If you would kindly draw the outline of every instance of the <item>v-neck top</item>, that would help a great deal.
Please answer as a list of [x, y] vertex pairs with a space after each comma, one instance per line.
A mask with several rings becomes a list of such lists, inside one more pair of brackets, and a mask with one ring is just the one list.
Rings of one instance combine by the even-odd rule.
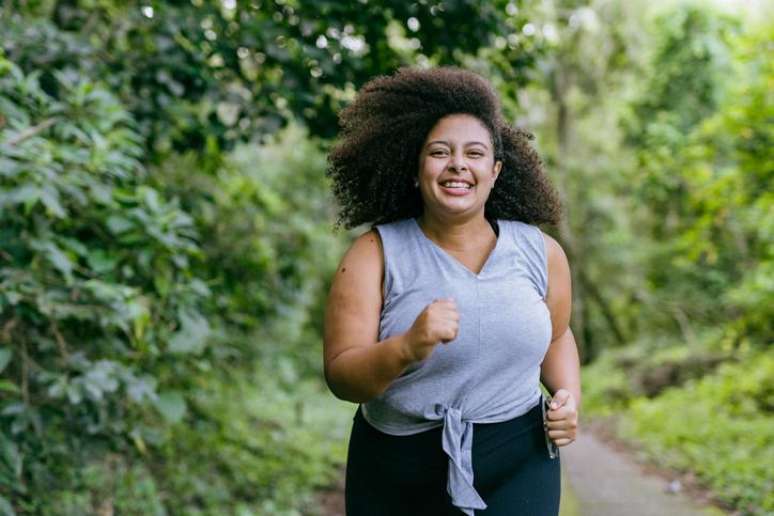
[[449, 475], [447, 489], [455, 506], [470, 516], [487, 506], [474, 488], [472, 462], [473, 423], [492, 423], [506, 421], [524, 414], [540, 402], [540, 366], [550, 343], [552, 328], [546, 300], [548, 279], [546, 253], [542, 233], [536, 226], [519, 221], [497, 219], [497, 241], [480, 272], [476, 274], [426, 236], [414, 217], [376, 226], [381, 238], [385, 264], [383, 302], [379, 325], [379, 341], [407, 332], [427, 305], [440, 298], [454, 297], [460, 317], [457, 338], [445, 344], [437, 344], [427, 358], [411, 365], [380, 395], [359, 406], [363, 416], [376, 429], [391, 435], [410, 435], [442, 426], [442, 446], [449, 458]]
[[451, 261], [459, 265], [462, 269], [466, 271], [472, 276], [478, 278], [483, 273], [492, 257], [495, 253], [500, 242], [499, 235], [499, 223], [495, 220], [488, 220], [494, 231], [497, 237], [495, 247], [492, 249], [480, 271], [476, 273], [471, 270], [461, 262], [428, 237], [426, 235], [419, 224], [416, 218], [409, 219], [414, 222], [419, 230], [419, 232], [424, 239], [432, 246], [436, 247], [441, 253], [449, 257]]

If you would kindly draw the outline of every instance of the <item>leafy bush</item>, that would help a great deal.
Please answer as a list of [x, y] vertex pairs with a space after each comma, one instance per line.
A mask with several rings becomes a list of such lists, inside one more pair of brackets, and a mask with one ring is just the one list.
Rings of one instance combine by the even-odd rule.
[[771, 22], [743, 33], [738, 30], [739, 24], [697, 6], [669, 10], [658, 27], [660, 45], [640, 99], [631, 106], [634, 115], [628, 130], [629, 141], [640, 162], [630, 175], [634, 186], [631, 208], [646, 207], [633, 223], [644, 236], [641, 266], [648, 279], [636, 296], [642, 300], [642, 318], [648, 320], [648, 328], [682, 333], [687, 341], [695, 328], [723, 326], [724, 337], [736, 348], [767, 346], [774, 334], [774, 271], [771, 242], [774, 237], [774, 212], [770, 209], [774, 187], [774, 164], [771, 159], [774, 131], [770, 122], [774, 114], [771, 92], [774, 66], [766, 56], [770, 46], [772, 30]]
[[739, 364], [723, 364], [716, 373], [694, 382], [682, 389], [670, 389], [655, 399], [639, 398], [633, 401], [630, 410], [621, 417], [620, 435], [641, 442], [647, 455], [661, 463], [683, 470], [693, 471], [722, 500], [746, 514], [770, 514], [774, 509], [774, 479], [771, 474], [771, 465], [774, 461], [774, 356], [767, 353], [756, 353], [747, 357]]
[[4, 122], [0, 136], [0, 219], [2, 223], [0, 287], [4, 373], [0, 430], [3, 434], [5, 462], [15, 465], [3, 474], [2, 493], [31, 508], [37, 492], [49, 492], [82, 463], [90, 463], [95, 453], [122, 452], [151, 440], [156, 410], [171, 420], [185, 402], [171, 387], [177, 372], [194, 357], [186, 351], [202, 351], [206, 329], [196, 305], [209, 294], [206, 285], [190, 272], [190, 261], [200, 254], [193, 220], [172, 200], [143, 182], [145, 171], [138, 160], [143, 148], [130, 118], [113, 96], [101, 86], [65, 72], [56, 73], [58, 99], [42, 90], [36, 73], [24, 75], [14, 64], [0, 57], [0, 110]]
[[720, 329], [704, 329], [691, 344], [685, 344], [668, 334], [659, 336], [645, 335], [623, 348], [605, 350], [593, 363], [585, 367], [582, 374], [583, 400], [583, 410], [598, 415], [609, 414], [612, 409], [627, 409], [631, 400], [639, 396], [655, 397], [666, 389], [680, 386], [711, 373], [722, 363], [737, 361], [736, 356], [727, 344]]
[[[653, 397], [646, 397], [637, 382], [639, 377], [637, 373], [679, 356], [690, 357], [693, 350], [684, 346], [644, 346], [640, 344], [612, 352], [605, 352], [595, 363], [583, 369], [583, 412], [593, 419], [604, 417], [620, 437], [638, 444], [646, 458], [658, 464], [684, 471], [691, 471], [722, 501], [746, 514], [767, 514], [774, 506], [772, 478], [769, 471], [774, 455], [774, 354], [757, 351], [724, 362], [700, 377], [687, 379], [684, 383], [666, 388]], [[712, 348], [707, 343], [702, 348]]]
[[249, 373], [230, 374], [219, 381], [211, 381], [193, 397], [191, 404], [195, 416], [188, 427], [178, 426], [172, 431], [159, 457], [157, 476], [161, 481], [164, 492], [170, 493], [168, 506], [183, 514], [233, 514], [240, 507], [258, 514], [317, 514], [312, 490], [331, 484], [346, 456], [346, 438], [354, 409], [351, 404], [335, 400], [321, 382], [309, 379], [296, 381], [291, 392], [283, 387], [282, 380], [273, 371], [257, 368]]
[[[337, 452], [327, 449], [313, 429], [293, 432], [294, 421], [264, 422], [263, 404], [246, 410], [240, 397], [277, 396], [279, 387], [293, 388], [305, 378], [321, 379], [319, 306], [344, 239], [330, 232], [332, 206], [326, 196], [322, 152], [295, 128], [268, 147], [243, 146], [231, 157], [209, 155], [210, 169], [193, 155], [176, 157], [150, 172], [139, 162], [143, 149], [130, 117], [105, 87], [69, 73], [56, 73], [58, 98], [45, 93], [36, 74], [26, 74], [4, 58], [0, 62], [0, 142], [0, 243], [0, 340], [0, 504], [26, 512], [83, 514], [109, 506], [125, 514], [158, 514], [173, 506], [215, 513], [217, 505], [251, 508], [273, 503], [292, 508], [289, 494], [319, 485]], [[193, 489], [184, 469], [168, 469], [165, 464], [188, 464], [192, 470], [214, 464], [231, 473]], [[274, 373], [278, 388], [256, 376], [236, 394], [230, 382], [254, 370], [257, 360]], [[291, 439], [284, 448], [249, 425], [266, 425]], [[289, 480], [281, 490], [270, 486], [283, 475]]]

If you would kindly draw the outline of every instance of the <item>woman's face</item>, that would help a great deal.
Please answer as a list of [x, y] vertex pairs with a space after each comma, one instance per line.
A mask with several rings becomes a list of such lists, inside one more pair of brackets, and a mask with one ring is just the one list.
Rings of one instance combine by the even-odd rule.
[[502, 165], [500, 161], [495, 162], [492, 138], [488, 128], [474, 116], [467, 114], [453, 114], [440, 119], [429, 133], [420, 152], [418, 180], [425, 211], [429, 210], [440, 215], [469, 215], [482, 211]]

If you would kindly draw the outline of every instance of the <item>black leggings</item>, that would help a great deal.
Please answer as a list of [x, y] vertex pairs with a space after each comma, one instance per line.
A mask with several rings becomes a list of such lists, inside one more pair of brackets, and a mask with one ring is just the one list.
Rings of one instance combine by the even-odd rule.
[[[353, 420], [346, 471], [345, 498], [347, 516], [407, 516], [464, 515], [452, 502], [447, 490], [448, 457], [442, 449], [442, 427], [407, 436], [393, 436], [377, 430], [365, 420], [358, 407]], [[536, 406], [526, 414], [505, 422], [484, 424], [474, 423], [472, 457], [474, 486], [487, 505], [487, 509], [474, 513], [483, 515], [556, 516], [559, 510], [560, 490], [560, 458], [550, 459], [546, 446], [540, 406]]]

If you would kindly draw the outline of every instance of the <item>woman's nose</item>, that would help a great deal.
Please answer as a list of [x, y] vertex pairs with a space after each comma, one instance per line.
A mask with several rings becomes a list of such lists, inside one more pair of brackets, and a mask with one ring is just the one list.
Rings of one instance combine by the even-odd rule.
[[461, 153], [451, 153], [449, 167], [450, 169], [459, 170], [466, 168], [464, 157]]

